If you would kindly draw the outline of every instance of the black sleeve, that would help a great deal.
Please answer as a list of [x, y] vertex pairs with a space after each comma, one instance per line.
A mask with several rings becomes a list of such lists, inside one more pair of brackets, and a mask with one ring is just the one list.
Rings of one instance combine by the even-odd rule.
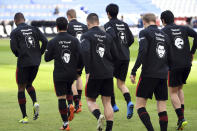
[[37, 28], [37, 29], [39, 40], [40, 41], [42, 42], [41, 51], [42, 56], [43, 55], [46, 49], [48, 41], [47, 39], [41, 31]]
[[145, 59], [147, 53], [148, 43], [147, 39], [144, 32], [145, 31], [141, 31], [139, 35], [139, 45], [138, 56], [134, 66], [131, 73], [132, 75], [136, 75], [137, 70], [141, 65]]
[[132, 33], [128, 25], [126, 25], [127, 33], [128, 46], [130, 47], [134, 42], [134, 38]]
[[67, 33], [71, 35], [72, 35], [71, 26], [72, 25], [68, 24]]
[[17, 58], [19, 54], [18, 55], [19, 50], [17, 41], [17, 37], [15, 33], [13, 31], [10, 36], [10, 47], [13, 53]]
[[172, 60], [173, 56], [172, 55], [172, 50], [173, 52], [172, 48], [172, 44], [170, 44], [170, 39], [166, 34], [166, 37], [167, 49], [168, 47], [167, 52], [167, 58], [168, 62], [169, 70], [171, 70]]
[[90, 58], [90, 43], [88, 39], [83, 35], [82, 34], [81, 41], [81, 51], [83, 59], [83, 60], [85, 67], [86, 74], [90, 73], [89, 72], [89, 68]]
[[116, 34], [114, 29], [113, 28], [110, 24], [106, 24], [105, 26], [104, 24], [104, 28], [107, 33], [110, 34], [113, 39], [117, 38], [116, 37]]
[[44, 57], [46, 62], [48, 62], [54, 59], [55, 57], [54, 51], [54, 47], [55, 43], [54, 44], [52, 40], [50, 41], [49, 42], [47, 46], [47, 48], [45, 52], [45, 57]]
[[186, 28], [188, 35], [189, 36], [194, 38], [193, 41], [193, 45], [191, 49], [191, 54], [195, 54], [197, 47], [197, 33], [192, 29], [188, 27], [186, 27]]
[[77, 58], [77, 62], [79, 66], [80, 64], [80, 67], [76, 67], [80, 69], [82, 68], [81, 61], [80, 57], [82, 57], [82, 55], [80, 43], [78, 39], [76, 41], [76, 48]]
[[118, 54], [117, 47], [116, 49], [115, 43], [111, 37], [110, 36], [111, 40], [110, 38], [111, 44], [111, 48], [110, 52], [112, 56], [113, 60], [114, 64], [116, 60], [117, 61], [119, 59]]

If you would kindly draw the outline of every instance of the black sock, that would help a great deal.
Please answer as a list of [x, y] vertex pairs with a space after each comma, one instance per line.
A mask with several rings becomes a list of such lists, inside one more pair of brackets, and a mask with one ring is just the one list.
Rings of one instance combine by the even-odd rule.
[[37, 102], [35, 89], [34, 88], [32, 85], [28, 85], [27, 84], [26, 89], [32, 100], [33, 104], [36, 102]]
[[152, 124], [150, 120], [150, 116], [149, 116], [148, 112], [147, 112], [145, 107], [140, 108], [138, 110], [138, 114], [141, 120], [147, 129], [149, 131], [154, 131]]
[[67, 110], [66, 99], [58, 99], [58, 105], [60, 114], [63, 121], [66, 122], [68, 121]]
[[123, 94], [125, 99], [127, 103], [127, 104], [131, 101], [131, 97], [129, 93], [125, 93]]
[[23, 118], [27, 116], [26, 111], [26, 103], [25, 92], [24, 91], [22, 92], [18, 92], [18, 101], [23, 117]]
[[100, 110], [99, 109], [95, 109], [92, 113], [96, 118], [98, 120], [101, 114]]
[[181, 104], [181, 107], [183, 115], [184, 115], [184, 104]]
[[68, 105], [73, 104], [73, 95], [66, 95], [66, 100], [67, 98]]
[[74, 95], [73, 98], [75, 105], [76, 106], [80, 105], [79, 104], [79, 102], [78, 95]]
[[115, 100], [115, 96], [114, 91], [111, 97], [111, 101], [112, 107], [116, 104]]
[[168, 119], [167, 112], [165, 111], [158, 113], [160, 126], [161, 131], [167, 131], [168, 121]]
[[106, 121], [107, 125], [106, 126], [106, 130], [104, 131], [112, 131], [113, 123], [113, 121], [106, 120], [108, 121]]
[[78, 94], [78, 99], [81, 100], [82, 90], [77, 90]]
[[176, 113], [179, 120], [183, 120], [184, 118], [184, 116], [181, 108], [179, 108], [175, 110]]

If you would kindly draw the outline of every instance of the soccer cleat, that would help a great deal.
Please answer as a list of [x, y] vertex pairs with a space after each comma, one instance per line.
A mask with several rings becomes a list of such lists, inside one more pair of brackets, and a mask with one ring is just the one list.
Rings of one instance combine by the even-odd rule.
[[82, 107], [82, 103], [80, 99], [79, 102], [79, 106]]
[[116, 104], [112, 107], [114, 112], [118, 112], [119, 110], [119, 109]]
[[33, 120], [34, 120], [38, 119], [39, 113], [39, 104], [36, 102], [35, 101], [33, 108], [34, 113]]
[[81, 107], [78, 105], [79, 106], [75, 106], [75, 113], [78, 113], [82, 111]]
[[102, 131], [104, 128], [104, 123], [105, 119], [104, 115], [100, 115], [100, 116], [97, 123], [97, 129], [98, 131]]
[[130, 101], [127, 106], [127, 119], [131, 119], [132, 115], [133, 117], [133, 112], [134, 104]]
[[177, 126], [177, 130], [183, 130], [184, 128], [188, 123], [184, 118], [183, 120], [181, 120], [179, 121]]
[[65, 122], [62, 127], [61, 126], [59, 130], [63, 130], [70, 131], [69, 123], [67, 122]]
[[22, 119], [18, 121], [20, 122], [18, 123], [23, 123], [24, 124], [28, 123], [28, 117], [27, 116]]
[[71, 121], [73, 120], [74, 116], [75, 109], [73, 105], [71, 103], [68, 107], [68, 120]]

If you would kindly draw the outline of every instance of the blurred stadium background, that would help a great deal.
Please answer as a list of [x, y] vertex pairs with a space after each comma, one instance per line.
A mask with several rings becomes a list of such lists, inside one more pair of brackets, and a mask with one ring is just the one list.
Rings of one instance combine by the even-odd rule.
[[181, 25], [187, 25], [193, 28], [197, 28], [197, 0], [118, 0], [114, 1], [110, 0], [101, 0], [97, 1], [89, 0], [0, 0], [0, 37], [9, 37], [11, 31], [16, 27], [13, 22], [13, 17], [16, 12], [22, 12], [25, 16], [27, 21], [30, 25], [37, 26], [44, 33], [49, 36], [53, 35], [57, 33], [55, 26], [55, 19], [60, 16], [66, 16], [66, 10], [73, 8], [77, 11], [77, 16], [79, 21], [86, 23], [86, 17], [90, 12], [95, 12], [99, 15], [100, 19], [100, 24], [101, 26], [108, 21], [105, 10], [106, 5], [110, 3], [115, 3], [119, 5], [120, 9], [119, 18], [128, 23], [134, 35], [138, 34], [140, 29], [138, 28], [144, 27], [140, 21], [141, 17], [144, 13], [151, 12], [155, 13], [158, 16], [157, 25], [161, 26], [161, 22], [159, 18], [161, 12], [167, 9], [171, 10], [175, 14], [176, 20], [175, 18], [175, 23]]

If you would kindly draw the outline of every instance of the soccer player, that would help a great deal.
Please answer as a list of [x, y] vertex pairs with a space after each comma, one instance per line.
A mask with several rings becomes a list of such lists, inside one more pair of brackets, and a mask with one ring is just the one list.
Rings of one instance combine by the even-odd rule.
[[[104, 127], [104, 121], [106, 117], [107, 128], [106, 126], [106, 131], [110, 131], [112, 130], [113, 122], [113, 111], [111, 103], [111, 96], [113, 92], [113, 63], [116, 58], [117, 60], [117, 52], [115, 49], [115, 47], [112, 39], [111, 36], [104, 32], [98, 27], [99, 25], [99, 19], [97, 15], [98, 14], [92, 13], [88, 15], [87, 19], [87, 23], [89, 31], [83, 34], [81, 40], [81, 45], [84, 61], [86, 73], [89, 74], [89, 78], [86, 87], [86, 96], [88, 107], [90, 111], [95, 116], [98, 121], [97, 130], [102, 131]], [[100, 110], [96, 102], [98, 95], [101, 95], [102, 102], [104, 107], [104, 113], [105, 117], [101, 114]]]
[[[133, 110], [134, 104], [132, 103], [130, 94], [128, 89], [125, 84], [126, 77], [127, 75], [130, 58], [130, 53], [129, 48], [132, 44], [134, 42], [134, 38], [127, 24], [117, 19], [117, 14], [118, 16], [119, 9], [118, 5], [114, 4], [110, 4], [106, 7], [106, 11], [109, 19], [109, 22], [104, 25], [106, 32], [110, 34], [115, 42], [117, 49], [119, 53], [119, 59], [115, 64], [114, 76], [117, 78], [117, 85], [118, 87], [121, 91], [127, 103], [127, 118], [129, 119], [131, 118], [133, 114]], [[119, 110], [116, 104], [115, 103], [115, 97], [113, 93], [112, 97], [112, 101], [111, 101], [113, 108], [114, 112], [118, 111]]]
[[169, 39], [167, 35], [157, 28], [156, 23], [156, 17], [154, 14], [150, 13], [151, 14], [145, 14], [143, 17], [143, 22], [145, 29], [139, 32], [139, 50], [137, 59], [131, 73], [131, 82], [135, 84], [136, 73], [137, 69], [142, 65], [142, 70], [139, 81], [136, 91], [136, 108], [139, 116], [141, 120], [147, 129], [149, 131], [154, 131], [148, 112], [146, 110], [146, 105], [148, 98], [152, 99], [153, 92], [157, 101], [157, 108], [159, 119], [160, 127], [161, 131], [167, 131], [168, 119], [167, 113], [166, 110], [166, 100], [168, 99], [167, 78], [168, 71], [170, 63], [170, 48]]
[[[42, 56], [46, 48], [48, 42], [46, 38], [40, 31], [38, 28], [30, 26], [26, 24], [25, 23], [25, 18], [23, 14], [19, 12], [20, 13], [16, 13], [14, 17], [14, 21], [17, 26], [17, 28], [12, 31], [10, 37], [10, 46], [13, 53], [17, 58], [17, 62], [16, 79], [18, 87], [18, 101], [23, 117], [24, 118], [19, 121], [21, 123], [28, 123], [28, 119], [26, 111], [26, 105], [25, 88], [33, 101], [33, 106], [34, 114], [33, 118], [35, 121], [38, 117], [39, 113], [39, 105], [37, 101], [36, 94], [35, 90], [32, 84], [37, 74], [41, 60], [41, 56]], [[39, 41], [43, 42], [41, 47], [40, 47]]]
[[[74, 115], [74, 107], [72, 104], [72, 99], [71, 101], [72, 94], [72, 90], [71, 88], [74, 80], [76, 80], [77, 74], [77, 65], [79, 54], [79, 42], [77, 39], [66, 32], [68, 23], [66, 18], [62, 17], [60, 17], [56, 19], [56, 24], [58, 32], [59, 32], [56, 37], [49, 41], [45, 55], [45, 61], [48, 62], [52, 60], [54, 60], [54, 69], [53, 76], [56, 93], [58, 100], [59, 111], [61, 115], [63, 122], [63, 126], [59, 129], [69, 131], [70, 129], [69, 125], [68, 120], [70, 121], [73, 119]], [[67, 109], [66, 98], [68, 101], [68, 111]]]
[[[73, 9], [71, 9], [67, 11], [67, 17], [69, 22], [67, 32], [78, 39], [79, 41], [83, 33], [87, 31], [88, 30], [87, 26], [77, 21], [76, 16], [76, 11]], [[80, 56], [79, 59], [78, 68], [79, 70], [77, 72], [78, 76], [77, 74], [77, 80], [75, 85], [74, 83], [72, 87], [73, 93], [73, 99], [75, 103], [75, 112], [81, 112], [82, 108], [81, 110], [82, 103], [81, 102], [82, 89], [83, 85], [81, 77], [82, 71], [84, 66], [82, 58], [82, 56]]]
[[[169, 74], [168, 83], [170, 88], [169, 89], [172, 104], [174, 108], [178, 118], [177, 128], [178, 130], [182, 129], [187, 125], [187, 121], [184, 118], [184, 94], [182, 88], [183, 88], [183, 84], [186, 84], [186, 81], [189, 75], [191, 68], [193, 57], [197, 47], [197, 33], [192, 29], [188, 27], [184, 26], [179, 26], [174, 24], [174, 16], [172, 12], [168, 10], [161, 13], [161, 20], [164, 26], [165, 26], [162, 30], [169, 36], [171, 43], [173, 52], [172, 59], [172, 66], [170, 70], [169, 69]], [[190, 51], [190, 46], [188, 37], [194, 37], [192, 49]]]

